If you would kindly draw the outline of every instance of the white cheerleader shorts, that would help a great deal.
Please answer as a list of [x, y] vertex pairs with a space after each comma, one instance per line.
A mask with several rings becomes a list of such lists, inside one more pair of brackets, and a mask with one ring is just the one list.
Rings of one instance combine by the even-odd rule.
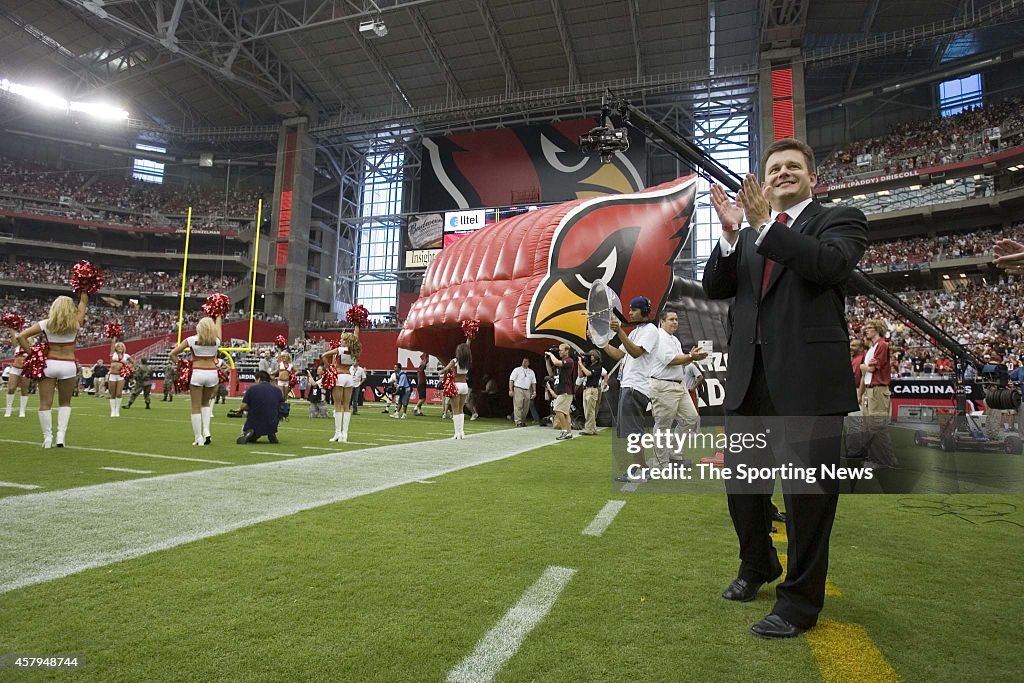
[[458, 395], [464, 396], [469, 394], [469, 390], [468, 383], [462, 382], [457, 382], [456, 385]]
[[193, 368], [190, 381], [190, 385], [208, 388], [216, 387], [219, 383], [218, 371], [214, 369], [205, 369]]
[[44, 377], [58, 380], [65, 380], [77, 377], [77, 365], [75, 361], [54, 359], [47, 359], [44, 371]]
[[337, 375], [336, 386], [343, 388], [355, 388], [355, 378], [351, 374], [347, 373], [342, 373]]

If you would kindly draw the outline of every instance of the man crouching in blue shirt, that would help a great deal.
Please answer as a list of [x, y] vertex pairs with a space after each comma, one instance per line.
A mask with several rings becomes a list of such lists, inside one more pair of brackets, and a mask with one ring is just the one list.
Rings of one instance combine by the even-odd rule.
[[262, 436], [267, 436], [270, 443], [274, 444], [278, 443], [277, 433], [280, 416], [280, 407], [284, 400], [280, 390], [270, 383], [272, 377], [265, 371], [258, 371], [257, 376], [258, 382], [247, 389], [243, 397], [240, 409], [246, 416], [246, 421], [243, 427], [242, 435], [236, 440], [238, 444], [254, 443]]

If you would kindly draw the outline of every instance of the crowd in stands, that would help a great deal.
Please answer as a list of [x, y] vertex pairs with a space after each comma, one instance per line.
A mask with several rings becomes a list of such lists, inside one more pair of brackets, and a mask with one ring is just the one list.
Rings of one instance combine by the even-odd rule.
[[[131, 224], [177, 224], [169, 216], [182, 216], [191, 205], [194, 217], [251, 218], [255, 216], [260, 193], [253, 191], [208, 191], [192, 186], [165, 185], [138, 181], [128, 177], [113, 177], [106, 170], [102, 173], [62, 170], [31, 161], [0, 157], [0, 195], [8, 195], [7, 207], [30, 212], [61, 207], [58, 211], [73, 217]], [[115, 210], [129, 211], [140, 215], [130, 216], [110, 212]], [[17, 198], [20, 202], [12, 206], [10, 198]], [[42, 204], [32, 199], [49, 201]]]
[[1000, 238], [1006, 238], [1024, 242], [1024, 224], [1018, 224], [1005, 228], [997, 228], [947, 234], [936, 237], [926, 236], [871, 243], [859, 264], [863, 269], [878, 266], [913, 266], [920, 263], [966, 257], [990, 255], [995, 241]]
[[[122, 339], [128, 340], [146, 338], [177, 333], [178, 308], [158, 309], [148, 305], [138, 306], [124, 305], [119, 307], [110, 305], [100, 296], [90, 298], [88, 316], [79, 334], [78, 345], [82, 347], [109, 342], [103, 335], [104, 326], [110, 322], [120, 322], [125, 330]], [[6, 295], [0, 294], [0, 314], [13, 313], [23, 316], [27, 322], [33, 322], [46, 318], [53, 296]], [[0, 358], [6, 358], [13, 354], [14, 346], [7, 330], [0, 328]], [[194, 325], [203, 315], [197, 306], [191, 311], [185, 311], [185, 326]], [[274, 322], [285, 322], [281, 316], [257, 312], [254, 318]], [[227, 320], [248, 320], [248, 310], [228, 313]]]
[[[321, 330], [330, 331], [350, 329], [353, 326], [343, 319], [341, 320], [308, 320], [304, 322], [304, 329], [309, 330]], [[381, 318], [371, 318], [368, 323], [367, 329], [401, 329], [404, 323], [393, 318], [379, 317]]]
[[[909, 306], [929, 319], [980, 358], [996, 354], [1019, 367], [1024, 360], [1024, 317], [1020, 304], [1024, 297], [1024, 279], [1005, 275], [999, 282], [986, 284], [970, 284], [950, 292], [941, 290], [904, 292], [899, 295]], [[866, 296], [849, 297], [847, 304], [847, 316], [852, 336], [858, 335], [865, 319], [876, 318], [886, 321], [889, 327], [891, 349], [901, 361], [907, 359], [919, 359], [933, 364], [942, 353], [939, 349]]]
[[[128, 290], [134, 292], [177, 292], [181, 285], [181, 274], [158, 271], [123, 271], [104, 268], [104, 290]], [[36, 260], [22, 260], [14, 264], [0, 262], [0, 280], [6, 280], [49, 284], [66, 285], [69, 280], [72, 264], [67, 262]], [[223, 276], [196, 274], [189, 273], [188, 279], [190, 291], [212, 292], [229, 290], [237, 286], [241, 279], [239, 276]]]
[[[943, 118], [936, 116], [923, 120], [902, 123], [892, 127], [887, 135], [854, 142], [835, 152], [817, 165], [818, 184], [824, 185], [841, 182], [856, 177], [889, 174], [952, 163], [989, 154], [1024, 142], [1024, 103], [1020, 97], [1008, 97], [999, 101], [967, 109], [956, 115]], [[990, 139], [985, 130], [1000, 128], [999, 140]]]

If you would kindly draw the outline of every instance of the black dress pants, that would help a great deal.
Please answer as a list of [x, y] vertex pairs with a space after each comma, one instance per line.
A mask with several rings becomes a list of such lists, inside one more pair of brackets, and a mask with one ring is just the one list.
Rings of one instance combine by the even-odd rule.
[[[784, 581], [776, 589], [777, 600], [772, 612], [798, 627], [806, 629], [815, 625], [824, 603], [830, 537], [838, 501], [838, 488], [833, 481], [822, 481], [822, 465], [838, 466], [844, 416], [779, 416], [765, 380], [762, 358], [758, 347], [749, 388], [740, 407], [727, 413], [726, 430], [732, 444], [735, 434], [764, 434], [764, 446], [726, 452], [725, 463], [735, 477], [740, 464], [750, 468], [782, 468], [794, 473], [798, 467], [815, 473], [816, 484], [808, 484], [808, 476], [788, 478], [781, 474], [787, 520], [787, 569]], [[739, 542], [741, 562], [738, 577], [753, 582], [767, 582], [777, 577], [782, 569], [770, 535], [772, 505], [771, 501], [774, 479], [745, 484], [733, 480], [727, 481], [728, 507]]]

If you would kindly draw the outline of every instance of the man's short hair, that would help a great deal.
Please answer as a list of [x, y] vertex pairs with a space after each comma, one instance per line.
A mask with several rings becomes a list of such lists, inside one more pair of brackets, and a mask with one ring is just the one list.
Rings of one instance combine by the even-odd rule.
[[659, 316], [659, 320], [663, 322], [668, 319], [669, 314], [676, 314], [678, 318], [678, 311], [671, 309], [664, 309]]
[[762, 163], [762, 176], [766, 172], [767, 162], [771, 155], [779, 151], [796, 150], [802, 153], [805, 159], [809, 173], [816, 174], [816, 167], [813, 150], [810, 146], [799, 140], [792, 138], [785, 138], [773, 142], [764, 152]]
[[257, 377], [258, 381], [263, 382], [270, 382], [271, 380], [270, 374], [265, 371], [261, 370], [257, 372]]

